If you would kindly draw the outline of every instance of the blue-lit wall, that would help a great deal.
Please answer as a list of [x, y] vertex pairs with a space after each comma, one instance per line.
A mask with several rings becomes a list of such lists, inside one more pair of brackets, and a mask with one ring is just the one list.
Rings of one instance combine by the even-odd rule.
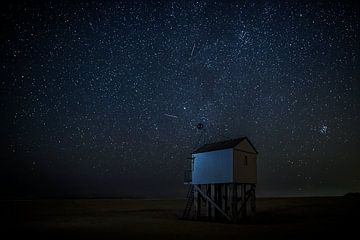
[[192, 184], [200, 184], [223, 183], [229, 183], [233, 182], [233, 165], [232, 161], [233, 157], [233, 149], [225, 149], [221, 150], [202, 153], [194, 154], [193, 153], [194, 161], [192, 177]]

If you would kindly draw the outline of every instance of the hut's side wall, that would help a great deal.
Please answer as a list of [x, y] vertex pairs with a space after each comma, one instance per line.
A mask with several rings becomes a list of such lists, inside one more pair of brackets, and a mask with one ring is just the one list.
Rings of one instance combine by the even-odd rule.
[[233, 166], [232, 161], [233, 153], [233, 149], [225, 149], [221, 150], [202, 153], [194, 154], [193, 153], [194, 161], [192, 176], [192, 184], [204, 184], [225, 183], [229, 183], [233, 182]]

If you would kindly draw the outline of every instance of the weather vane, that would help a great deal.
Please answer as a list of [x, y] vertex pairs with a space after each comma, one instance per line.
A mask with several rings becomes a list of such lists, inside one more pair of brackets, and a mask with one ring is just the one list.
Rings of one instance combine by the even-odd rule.
[[204, 126], [201, 122], [197, 124], [196, 128], [200, 130], [203, 129]]

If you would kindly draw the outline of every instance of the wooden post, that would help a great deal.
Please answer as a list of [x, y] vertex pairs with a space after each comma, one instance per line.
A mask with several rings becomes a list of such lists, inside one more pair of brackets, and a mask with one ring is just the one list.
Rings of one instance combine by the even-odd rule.
[[[211, 217], [211, 203], [207, 201], [206, 203], [207, 207], [207, 217], [210, 221]], [[211, 186], [210, 184], [206, 184], [206, 195], [209, 197], [211, 197]]]
[[256, 196], [255, 192], [256, 190], [256, 186], [255, 184], [251, 184], [251, 194], [252, 194], [251, 198], [250, 207], [251, 213], [250, 217], [254, 217], [256, 210]]
[[[244, 204], [246, 204], [245, 199], [246, 201], [246, 184], [241, 184], [241, 207]], [[246, 207], [244, 206], [242, 211], [240, 212], [240, 216], [241, 218], [246, 217]]]
[[224, 202], [224, 208], [226, 213], [229, 214], [228, 203], [228, 184], [224, 184], [224, 188], [223, 197], [222, 195]]
[[194, 196], [194, 206], [195, 214], [195, 218], [198, 219], [197, 215], [198, 216], [199, 203], [198, 205], [198, 192], [196, 188], [194, 188], [194, 194], [193, 192]]
[[[214, 200], [216, 195], [215, 188], [215, 184], [211, 184], [211, 192], [210, 199], [213, 199]], [[211, 218], [214, 219], [216, 218], [216, 210], [212, 205], [211, 210]]]
[[[197, 189], [196, 187], [194, 190], [194, 199], [196, 215], [195, 214], [196, 219], [200, 219], [201, 215], [201, 196], [198, 190]], [[201, 185], [197, 185], [199, 189], [201, 189]]]
[[248, 199], [246, 203], [245, 213], [246, 215], [244, 216], [249, 217], [253, 216], [252, 215], [252, 211], [251, 208], [253, 199], [252, 195], [253, 195], [252, 187], [251, 184], [247, 184], [249, 187], [247, 191], [245, 192], [250, 196], [246, 196], [247, 200]]
[[[223, 196], [223, 184], [219, 184], [218, 199], [219, 204], [218, 204], [221, 209], [224, 209], [223, 199], [222, 194]], [[219, 211], [219, 217], [222, 218], [224, 217], [222, 215]]]
[[235, 220], [236, 220], [237, 216], [238, 197], [236, 196], [238, 196], [237, 191], [238, 191], [237, 187], [238, 187], [236, 183], [232, 184], [233, 187], [232, 192], [232, 219]]
[[[215, 202], [219, 207], [220, 208], [222, 209], [222, 205], [221, 188], [222, 184], [214, 184], [215, 188], [215, 199], [214, 197]], [[218, 219], [222, 218], [222, 214], [219, 211], [215, 210], [215, 218]]]

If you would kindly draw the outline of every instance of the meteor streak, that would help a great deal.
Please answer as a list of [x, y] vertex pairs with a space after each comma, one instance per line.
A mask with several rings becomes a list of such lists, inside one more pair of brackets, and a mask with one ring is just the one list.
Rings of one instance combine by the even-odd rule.
[[164, 114], [165, 116], [173, 118], [177, 118], [179, 117], [174, 115], [168, 114]]

